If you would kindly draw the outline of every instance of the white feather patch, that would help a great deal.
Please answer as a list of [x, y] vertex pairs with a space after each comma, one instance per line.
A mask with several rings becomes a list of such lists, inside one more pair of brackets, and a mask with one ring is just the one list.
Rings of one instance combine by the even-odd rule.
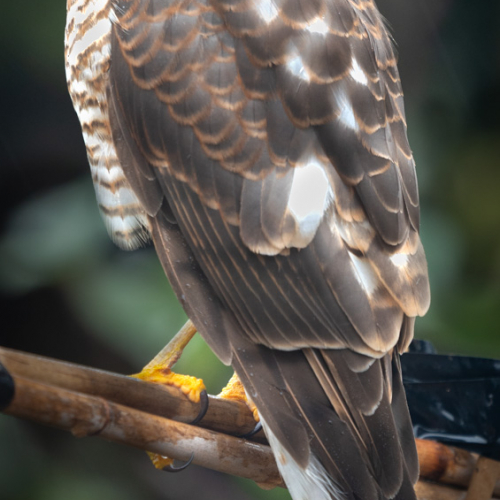
[[150, 232], [150, 226], [146, 215], [138, 214], [138, 215], [122, 217], [118, 216], [112, 217], [103, 214], [103, 220], [110, 236], [113, 242], [123, 250], [134, 250], [146, 244], [149, 240], [148, 236]]
[[333, 199], [333, 192], [330, 185], [329, 180], [322, 166], [314, 155], [305, 166], [298, 167], [295, 169], [289, 198], [287, 207], [297, 222], [299, 231], [297, 237], [292, 240], [291, 245], [299, 248], [303, 247], [309, 243], [313, 237], [325, 213]]
[[274, 454], [278, 468], [289, 490], [291, 496], [293, 500], [340, 500], [346, 497], [345, 495], [332, 479], [316, 457], [311, 454], [308, 466], [304, 469], [295, 462], [288, 451], [281, 444], [260, 415], [260, 420]]
[[408, 254], [404, 253], [396, 253], [390, 257], [390, 262], [391, 260], [392, 264], [401, 269], [402, 268], [406, 267], [408, 263]]
[[126, 187], [121, 187], [113, 191], [102, 185], [96, 183], [95, 185], [96, 196], [99, 204], [103, 205], [109, 209], [113, 209], [119, 207], [127, 208], [129, 206], [140, 207], [140, 204], [137, 198], [131, 189]]
[[336, 102], [339, 112], [338, 118], [341, 123], [346, 127], [352, 130], [358, 130], [358, 126], [355, 117], [353, 108], [348, 95], [341, 87], [340, 89], [335, 92], [335, 98]]
[[286, 63], [286, 67], [289, 72], [293, 75], [298, 78], [306, 82], [310, 82], [310, 76], [307, 70], [304, 65], [304, 63], [300, 55], [296, 55], [296, 56], [289, 59]]
[[278, 15], [279, 13], [273, 0], [259, 0], [256, 4], [256, 8], [258, 13], [262, 20], [268, 24], [272, 22]]
[[327, 34], [329, 32], [329, 28], [327, 23], [322, 18], [316, 17], [310, 24], [306, 26], [306, 30], [310, 32], [311, 33], [323, 35]]
[[352, 59], [352, 60], [350, 73], [349, 73], [352, 79], [359, 83], [363, 85], [368, 85], [368, 80], [365, 74], [359, 65], [359, 64], [355, 58]]
[[348, 251], [348, 254], [352, 262], [355, 273], [356, 278], [368, 295], [370, 295], [376, 290], [379, 285], [379, 281], [370, 263], [366, 259], [359, 257]]

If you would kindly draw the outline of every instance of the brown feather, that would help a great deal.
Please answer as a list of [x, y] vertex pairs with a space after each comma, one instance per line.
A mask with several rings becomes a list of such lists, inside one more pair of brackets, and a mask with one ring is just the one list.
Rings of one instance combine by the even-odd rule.
[[[419, 470], [401, 383], [397, 352], [406, 348], [412, 336], [414, 316], [424, 313], [430, 302], [425, 257], [418, 234], [418, 195], [413, 161], [407, 139], [401, 89], [391, 42], [372, 0], [276, 0], [268, 4], [243, 0], [117, 0], [109, 89], [113, 138], [128, 181], [149, 213], [157, 252], [179, 298], [210, 346], [224, 362], [232, 364], [269, 428], [302, 469], [316, 457], [337, 486], [351, 499], [414, 498], [411, 485]], [[291, 202], [294, 188], [314, 207], [315, 192], [293, 181], [310, 168], [328, 192], [310, 236], [306, 236], [297, 201]]]

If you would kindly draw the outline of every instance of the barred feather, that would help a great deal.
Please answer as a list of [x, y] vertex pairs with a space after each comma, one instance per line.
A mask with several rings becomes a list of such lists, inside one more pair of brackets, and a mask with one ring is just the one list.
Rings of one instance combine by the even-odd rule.
[[65, 40], [66, 73], [68, 88], [81, 125], [99, 208], [109, 233], [114, 242], [125, 250], [137, 248], [149, 240], [149, 223], [145, 213], [124, 175], [113, 141], [109, 120], [107, 94], [109, 84], [111, 21], [111, 2], [107, 0], [68, 0]]

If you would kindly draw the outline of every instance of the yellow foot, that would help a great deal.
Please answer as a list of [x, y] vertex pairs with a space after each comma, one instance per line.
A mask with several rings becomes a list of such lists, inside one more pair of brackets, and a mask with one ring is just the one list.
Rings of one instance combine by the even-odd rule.
[[[184, 394], [194, 403], [200, 402], [201, 394], [205, 393], [205, 399], [202, 403], [202, 411], [195, 421], [197, 421], [202, 418], [207, 408], [208, 401], [203, 380], [187, 375], [181, 375], [174, 372], [171, 369], [175, 363], [180, 357], [184, 349], [197, 331], [194, 326], [189, 320], [169, 343], [153, 360], [144, 367], [140, 373], [132, 375], [132, 377], [149, 382], [177, 387]], [[178, 468], [173, 468], [173, 459], [153, 453], [147, 452], [154, 466], [159, 469], [174, 470], [182, 470], [182, 467]]]
[[135, 378], [154, 383], [173, 386], [179, 388], [192, 402], [197, 403], [200, 401], [200, 394], [205, 388], [203, 380], [192, 376], [178, 374], [163, 366], [164, 365], [150, 366], [148, 365], [138, 374], [131, 375]]
[[191, 456], [187, 461], [182, 464], [178, 466], [174, 466], [174, 460], [170, 458], [150, 452], [146, 452], [148, 455], [154, 466], [158, 469], [170, 472], [178, 472], [183, 470], [187, 468], [192, 462], [194, 458], [194, 452]]
[[157, 454], [150, 452], [146, 452], [149, 457], [155, 468], [162, 470], [166, 467], [172, 467], [174, 462], [174, 460], [168, 457]]
[[244, 387], [235, 371], [231, 378], [218, 396], [225, 399], [241, 401], [245, 403], [252, 413], [255, 421], [257, 422], [261, 421], [255, 404], [247, 397]]
[[182, 328], [172, 339], [142, 370], [139, 374], [131, 375], [134, 377], [146, 381], [161, 384], [174, 386], [180, 389], [192, 401], [196, 403], [200, 402], [200, 394], [205, 388], [203, 381], [192, 376], [175, 374], [171, 369], [181, 356], [184, 349], [195, 334], [196, 329], [189, 319]]

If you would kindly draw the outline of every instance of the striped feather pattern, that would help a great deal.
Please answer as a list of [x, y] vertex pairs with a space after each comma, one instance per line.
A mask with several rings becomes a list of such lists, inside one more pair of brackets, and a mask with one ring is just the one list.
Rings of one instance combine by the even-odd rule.
[[68, 0], [65, 39], [66, 76], [70, 95], [81, 125], [99, 208], [109, 233], [114, 242], [125, 250], [133, 249], [144, 244], [149, 238], [149, 224], [145, 212], [125, 177], [122, 167], [118, 159], [112, 137], [108, 112], [107, 93], [109, 85], [110, 46], [111, 25], [109, 0]]

